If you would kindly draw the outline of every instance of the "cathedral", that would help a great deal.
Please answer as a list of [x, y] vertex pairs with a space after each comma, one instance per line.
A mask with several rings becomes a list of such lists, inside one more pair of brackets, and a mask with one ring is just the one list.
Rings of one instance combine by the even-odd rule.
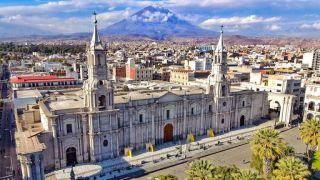
[[[90, 44], [87, 48], [88, 79], [84, 83], [82, 89], [64, 90], [49, 94], [44, 94], [42, 99], [35, 106], [27, 108], [21, 118], [16, 115], [18, 123], [22, 126], [26, 126], [23, 117], [31, 117], [26, 115], [29, 111], [33, 111], [34, 124], [38, 125], [40, 130], [29, 128], [30, 134], [37, 133], [37, 136], [28, 136], [37, 139], [32, 142], [39, 142], [32, 151], [24, 146], [28, 146], [20, 141], [30, 141], [17, 133], [17, 143], [23, 174], [31, 179], [43, 173], [75, 164], [79, 164], [87, 162], [97, 162], [114, 158], [120, 156], [124, 156], [127, 150], [133, 151], [145, 149], [149, 143], [155, 146], [165, 143], [186, 139], [189, 133], [198, 136], [207, 135], [208, 131], [212, 130], [217, 134], [248, 125], [268, 115], [268, 101], [266, 92], [254, 92], [250, 90], [244, 90], [231, 86], [227, 77], [227, 52], [224, 46], [223, 33], [222, 28], [220, 38], [213, 55], [212, 70], [204, 86], [182, 86], [178, 88], [164, 88], [140, 90], [125, 92], [116, 92], [112, 81], [108, 79], [106, 47], [100, 39], [97, 27], [97, 20], [95, 20], [93, 34]], [[38, 159], [40, 163], [27, 163]], [[38, 167], [42, 172], [37, 172]]]

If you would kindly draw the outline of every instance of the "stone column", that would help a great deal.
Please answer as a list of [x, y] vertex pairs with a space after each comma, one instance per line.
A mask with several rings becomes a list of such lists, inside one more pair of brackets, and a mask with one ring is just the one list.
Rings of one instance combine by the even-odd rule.
[[45, 180], [44, 167], [43, 159], [43, 155], [41, 154], [39, 157], [40, 162], [41, 174], [42, 179], [40, 180]]
[[184, 97], [184, 106], [183, 113], [184, 111], [183, 124], [183, 138], [185, 138], [188, 132], [187, 131], [187, 126], [186, 128], [187, 124], [186, 126], [187, 116], [188, 102], [186, 97]]
[[55, 121], [56, 120], [52, 119], [52, 130], [53, 137], [54, 147], [54, 155], [55, 167], [56, 169], [61, 168], [61, 165], [59, 155], [59, 147], [58, 143], [57, 130], [57, 124], [54, 122], [53, 121]]
[[132, 113], [133, 109], [131, 108], [129, 109], [129, 113], [130, 127], [130, 136], [129, 137], [130, 141], [128, 142], [130, 142], [130, 146], [134, 147], [133, 146], [134, 142], [133, 139], [134, 141], [133, 134], [133, 111]]
[[293, 97], [288, 97], [287, 106], [288, 106], [287, 108], [288, 110], [286, 118], [286, 125], [288, 125], [291, 121], [291, 120], [293, 113], [293, 108], [294, 104], [293, 101], [294, 101]]
[[32, 163], [29, 161], [26, 162], [27, 172], [27, 176], [26, 176], [28, 180], [33, 180], [34, 179], [32, 175], [32, 168], [31, 170], [32, 166], [31, 168]]
[[200, 126], [200, 130], [199, 135], [203, 135], [204, 133], [204, 115], [205, 103], [204, 94], [202, 94], [201, 105], [203, 107], [200, 107], [201, 111]]
[[37, 180], [41, 180], [42, 178], [41, 177], [40, 160], [39, 155], [35, 155], [35, 162], [36, 174], [36, 178]]
[[91, 162], [95, 162], [96, 160], [96, 156], [94, 144], [94, 138], [95, 140], [94, 134], [92, 118], [93, 118], [92, 115], [93, 114], [89, 114], [88, 118], [89, 122], [89, 134], [90, 150], [90, 156]]
[[120, 133], [118, 131], [117, 136], [117, 157], [121, 156], [120, 155], [119, 144], [119, 137]]
[[239, 126], [238, 111], [238, 105], [240, 100], [241, 99], [236, 96], [235, 99], [235, 118], [233, 119], [235, 119], [234, 123], [233, 123], [235, 128], [238, 128]]
[[219, 100], [217, 99], [215, 99], [216, 112], [215, 117], [215, 122], [216, 120], [215, 125], [214, 130], [215, 128], [215, 133], [219, 133], [219, 119], [220, 121], [219, 116], [219, 112], [220, 114], [219, 107]]
[[82, 128], [83, 132], [82, 130], [83, 134], [82, 132], [83, 150], [83, 158], [85, 162], [88, 160], [88, 154], [87, 149], [88, 151], [87, 138], [87, 121], [86, 116], [84, 113], [82, 116]]
[[253, 101], [253, 95], [251, 95], [251, 101], [250, 114], [249, 125], [251, 125], [253, 120], [252, 114], [253, 112], [252, 113], [254, 104]]
[[154, 119], [155, 121], [154, 117], [155, 119], [154, 115], [155, 117], [155, 105], [152, 105], [151, 109], [151, 113], [152, 125], [152, 131], [151, 129], [152, 135], [152, 142], [150, 143], [155, 144], [155, 124]]
[[284, 117], [285, 117], [286, 105], [286, 98], [284, 97], [281, 106], [280, 104], [281, 108], [280, 106], [280, 111], [279, 122], [285, 122]]

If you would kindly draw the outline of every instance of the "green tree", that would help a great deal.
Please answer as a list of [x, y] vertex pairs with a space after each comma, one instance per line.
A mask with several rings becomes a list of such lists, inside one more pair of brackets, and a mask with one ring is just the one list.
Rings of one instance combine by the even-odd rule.
[[306, 164], [304, 164], [301, 160], [297, 158], [292, 156], [288, 156], [288, 157], [281, 158], [276, 164], [276, 168], [273, 172], [274, 175], [276, 180], [303, 180], [308, 178], [311, 174]]
[[230, 166], [217, 166], [214, 171], [213, 175], [213, 179], [222, 180], [234, 180], [232, 179], [237, 180], [233, 178], [233, 175], [238, 173], [240, 172], [239, 168], [238, 168], [234, 165]]
[[314, 120], [316, 119], [310, 119], [312, 120], [307, 120], [303, 122], [300, 126], [300, 136], [304, 143], [306, 143], [307, 147], [307, 156], [309, 162], [311, 158], [312, 157], [315, 150], [319, 145], [320, 139], [320, 121]]
[[176, 176], [168, 174], [169, 175], [159, 175], [152, 177], [152, 180], [178, 180], [178, 178]]
[[319, 171], [320, 171], [320, 151], [318, 151], [314, 153], [312, 160], [312, 169]]
[[207, 160], [198, 160], [191, 162], [189, 165], [189, 169], [185, 171], [187, 175], [187, 179], [192, 180], [209, 180], [213, 179], [213, 175], [215, 168], [212, 163], [211, 161]]
[[271, 172], [271, 168], [272, 162], [278, 158], [283, 156], [285, 153], [287, 148], [287, 144], [280, 138], [279, 134], [280, 133], [276, 131], [271, 129], [261, 129], [263, 130], [259, 130], [256, 134], [254, 134], [250, 142], [251, 148], [253, 153], [257, 156], [261, 157], [263, 164], [263, 170], [264, 178], [267, 180]]
[[250, 170], [242, 170], [240, 171], [232, 174], [233, 179], [238, 180], [259, 180], [263, 179], [258, 175], [259, 174]]
[[256, 170], [261, 174], [263, 173], [263, 162], [261, 158], [257, 155], [253, 153], [252, 154], [250, 165], [250, 167], [255, 169]]

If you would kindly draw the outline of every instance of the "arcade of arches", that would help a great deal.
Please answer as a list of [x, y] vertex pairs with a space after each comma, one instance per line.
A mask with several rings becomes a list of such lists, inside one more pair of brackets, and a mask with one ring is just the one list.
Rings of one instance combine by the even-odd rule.
[[290, 123], [293, 119], [292, 120], [293, 114], [293, 108], [295, 100], [296, 97], [292, 95], [287, 94], [269, 93], [268, 94], [268, 101], [270, 101], [270, 106], [269, 115], [274, 119], [278, 119], [277, 121], [286, 125], [290, 124]]

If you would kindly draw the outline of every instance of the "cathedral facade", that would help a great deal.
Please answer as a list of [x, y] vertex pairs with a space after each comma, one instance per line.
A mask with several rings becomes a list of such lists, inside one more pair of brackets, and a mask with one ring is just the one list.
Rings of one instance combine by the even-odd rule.
[[77, 163], [102, 161], [124, 155], [126, 149], [137, 150], [145, 149], [147, 144], [159, 145], [164, 143], [186, 139], [189, 133], [199, 136], [204, 135], [211, 129], [216, 133], [222, 133], [251, 124], [255, 121], [268, 115], [268, 102], [266, 93], [232, 88], [227, 78], [227, 52], [223, 43], [223, 33], [222, 29], [218, 44], [214, 52], [214, 57], [212, 71], [208, 78], [207, 83], [200, 87], [193, 86], [165, 89], [135, 91], [115, 93], [113, 82], [108, 79], [106, 48], [101, 42], [97, 28], [97, 23], [95, 19], [92, 39], [90, 44], [87, 48], [88, 70], [88, 77], [81, 90], [65, 91], [49, 95], [38, 103], [41, 124], [44, 130], [38, 137], [40, 142], [46, 144], [46, 149], [42, 151], [43, 165], [45, 170], [59, 169]]

